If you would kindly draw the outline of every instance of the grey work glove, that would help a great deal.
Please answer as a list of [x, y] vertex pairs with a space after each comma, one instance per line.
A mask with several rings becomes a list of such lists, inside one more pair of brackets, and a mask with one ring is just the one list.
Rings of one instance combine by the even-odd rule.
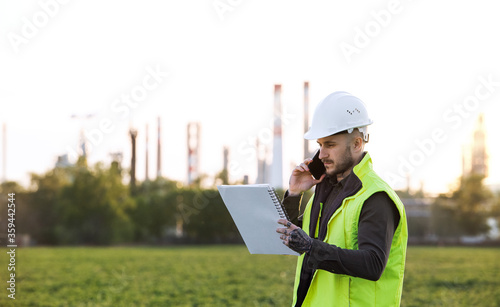
[[280, 224], [286, 226], [286, 228], [278, 228], [276, 231], [281, 234], [279, 239], [283, 240], [283, 243], [291, 249], [300, 254], [302, 254], [311, 250], [313, 239], [306, 234], [303, 230], [289, 221], [281, 219], [277, 221]]
[[291, 249], [295, 251], [300, 254], [302, 254], [311, 250], [312, 244], [313, 239], [306, 234], [301, 228], [297, 228], [293, 230], [292, 230], [289, 237], [287, 246]]

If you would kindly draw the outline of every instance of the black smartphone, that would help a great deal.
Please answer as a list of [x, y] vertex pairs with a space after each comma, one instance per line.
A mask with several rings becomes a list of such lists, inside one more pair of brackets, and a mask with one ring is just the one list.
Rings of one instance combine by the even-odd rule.
[[326, 171], [326, 169], [323, 163], [319, 158], [320, 150], [318, 150], [314, 156], [312, 162], [308, 164], [308, 167], [310, 172], [316, 180], [319, 180], [321, 177]]

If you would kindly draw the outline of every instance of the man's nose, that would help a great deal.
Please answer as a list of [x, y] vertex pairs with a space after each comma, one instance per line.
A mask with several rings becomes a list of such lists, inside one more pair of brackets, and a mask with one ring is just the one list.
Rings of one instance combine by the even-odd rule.
[[325, 151], [323, 147], [321, 148], [320, 149], [320, 153], [318, 157], [320, 158], [318, 159], [324, 159], [328, 157], [328, 155], [326, 151], [326, 149]]

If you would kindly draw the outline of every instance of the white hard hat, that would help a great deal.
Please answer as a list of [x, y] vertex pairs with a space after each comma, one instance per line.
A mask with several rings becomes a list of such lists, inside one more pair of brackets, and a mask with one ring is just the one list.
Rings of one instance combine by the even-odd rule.
[[365, 141], [369, 140], [366, 127], [374, 122], [369, 117], [365, 104], [358, 98], [344, 91], [338, 91], [330, 94], [321, 101], [317, 106], [314, 113], [311, 126], [304, 136], [304, 139], [313, 140], [329, 136], [347, 130], [350, 134], [357, 127], [363, 134]]

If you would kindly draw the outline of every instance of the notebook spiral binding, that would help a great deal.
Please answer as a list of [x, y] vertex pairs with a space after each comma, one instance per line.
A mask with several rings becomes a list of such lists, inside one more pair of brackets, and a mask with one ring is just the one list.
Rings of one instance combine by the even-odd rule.
[[276, 191], [273, 187], [269, 187], [268, 190], [270, 196], [281, 218], [283, 218], [289, 220], [289, 217], [285, 209], [282, 204], [278, 195]]

